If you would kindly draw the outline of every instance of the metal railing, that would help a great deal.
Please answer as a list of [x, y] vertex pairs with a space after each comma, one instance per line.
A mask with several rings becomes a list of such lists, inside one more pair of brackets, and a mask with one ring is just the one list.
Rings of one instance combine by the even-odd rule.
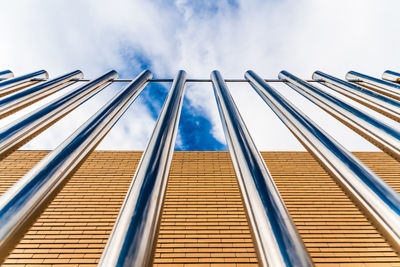
[[126, 197], [102, 257], [98, 266], [106, 267], [117, 266], [149, 266], [156, 229], [160, 212], [173, 153], [179, 120], [182, 107], [186, 75], [185, 71], [179, 71], [172, 85], [153, 132], [146, 148], [143, 154], [134, 176]]
[[[373, 172], [329, 135], [325, 132], [314, 122], [306, 116], [296, 107], [286, 99], [273, 88], [261, 80], [259, 76], [252, 71], [248, 71], [245, 76], [252, 82], [252, 86], [261, 97], [271, 108], [303, 145], [337, 180], [342, 185], [343, 189], [353, 196], [353, 200], [356, 201], [377, 225], [385, 235], [392, 243], [396, 250], [400, 252], [400, 195], [395, 191]], [[281, 72], [280, 77], [289, 77], [286, 72]]]
[[1, 80], [5, 80], [11, 78], [15, 77], [14, 76], [13, 72], [9, 70], [3, 70], [5, 71], [0, 71], [0, 78]]
[[[355, 80], [353, 79], [359, 80], [361, 85], [365, 86], [370, 89], [383, 94], [389, 96], [398, 100], [400, 100], [400, 84], [396, 84], [396, 83], [385, 80], [383, 80], [370, 76], [353, 71], [351, 71], [346, 74], [346, 78], [348, 81]], [[384, 78], [389, 76], [384, 74]]]
[[353, 83], [348, 82], [337, 78], [327, 74], [320, 71], [313, 72], [313, 78], [317, 80], [321, 80], [321, 83], [330, 88], [380, 113], [390, 118], [400, 122], [400, 101], [378, 93]]
[[278, 79], [264, 79], [251, 71], [246, 72], [244, 79], [223, 79], [217, 70], [211, 73], [211, 79], [187, 79], [185, 71], [180, 71], [174, 79], [152, 79], [152, 73], [146, 70], [135, 79], [118, 79], [116, 71], [111, 71], [95, 79], [83, 79], [81, 71], [74, 71], [49, 81], [47, 71], [40, 71], [14, 78], [11, 70], [0, 71], [0, 118], [24, 108], [51, 94], [76, 82], [84, 84], [43, 106], [29, 113], [0, 129], [0, 159], [4, 158], [107, 86], [115, 82], [130, 83], [74, 133], [23, 177], [0, 198], [0, 262], [4, 260], [27, 228], [40, 213], [49, 201], [83, 162], [149, 82], [173, 82], [151, 137], [137, 169], [115, 225], [100, 262], [100, 266], [141, 266], [150, 264], [152, 250], [173, 152], [182, 107], [185, 83], [211, 83], [213, 87], [226, 137], [240, 187], [252, 227], [260, 261], [265, 266], [310, 266], [312, 263], [293, 223], [271, 175], [252, 139], [229, 92], [227, 83], [237, 83], [250, 84], [297, 138], [332, 175], [391, 243], [396, 251], [400, 253], [400, 196], [378, 176], [370, 170], [272, 87], [267, 83], [285, 83], [388, 153], [399, 160], [399, 129], [390, 127], [363, 111], [308, 83], [320, 83], [399, 122], [400, 85], [394, 82], [400, 81], [400, 74], [393, 71], [385, 71], [382, 77], [390, 82], [355, 72], [348, 72], [345, 81], [318, 71], [314, 73], [312, 80], [303, 80], [287, 72], [281, 72]]
[[3, 71], [5, 77], [9, 77], [2, 81], [0, 81], [0, 96], [3, 96], [13, 92], [22, 88], [24, 88], [20, 86], [24, 86], [33, 84], [39, 82], [34, 79], [46, 79], [49, 77], [47, 72], [44, 70], [39, 70], [39, 71], [16, 77], [12, 77], [9, 72], [5, 71]]
[[296, 91], [314, 103], [340, 121], [371, 142], [396, 159], [400, 161], [400, 130], [390, 126], [371, 115], [344, 101], [339, 99], [328, 93], [316, 87], [285, 71], [278, 73], [280, 78], [288, 80], [287, 84]]
[[83, 73], [78, 70], [74, 71], [56, 78], [39, 84], [39, 85], [29, 87], [25, 89], [17, 91], [13, 93], [0, 98], [0, 119], [5, 117], [16, 112], [25, 107], [36, 102], [41, 99], [46, 97], [58, 91], [59, 90], [71, 85], [76, 82], [74, 80], [77, 78], [83, 77]]
[[[129, 106], [136, 98], [144, 88], [148, 79], [151, 75], [150, 71], [145, 71], [135, 80], [106, 104], [77, 130], [54, 150], [49, 154], [34, 167], [4, 194], [0, 198], [0, 258], [4, 258], [16, 242], [18, 237], [22, 234], [27, 225], [29, 225], [45, 203], [56, 193], [59, 188], [77, 169], [94, 149]], [[117, 72], [109, 72], [108, 76], [115, 76]]]
[[14, 121], [0, 129], [0, 159], [2, 159], [17, 149], [28, 141], [33, 137], [37, 135], [73, 110], [81, 104], [102, 90], [102, 89], [111, 84], [109, 80], [118, 76], [117, 71], [110, 71], [96, 79], [62, 96]]
[[267, 168], [261, 155], [257, 149], [253, 141], [221, 75], [218, 71], [213, 71], [211, 75], [213, 83], [214, 91], [231, 156], [233, 162], [244, 200], [247, 205], [247, 212], [250, 219], [258, 249], [258, 255], [263, 266], [312, 266], [312, 263], [300, 238], [276, 186]]

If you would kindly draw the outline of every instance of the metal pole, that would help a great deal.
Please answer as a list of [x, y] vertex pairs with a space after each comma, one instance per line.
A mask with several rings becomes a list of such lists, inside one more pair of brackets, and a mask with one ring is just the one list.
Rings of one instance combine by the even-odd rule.
[[118, 76], [116, 71], [112, 70], [89, 83], [86, 84], [68, 93], [33, 111], [0, 129], [0, 160], [4, 158], [57, 121], [110, 84], [112, 79]]
[[170, 167], [172, 158], [183, 99], [186, 76], [185, 72], [180, 70], [175, 78], [146, 149], [143, 154], [109, 239], [100, 261], [99, 266], [103, 267], [124, 266], [150, 266], [151, 257], [154, 240]]
[[44, 70], [40, 70], [35, 72], [24, 75], [17, 77], [8, 79], [0, 82], [0, 96], [3, 96], [10, 93], [20, 89], [22, 88], [15, 88], [15, 86], [28, 84], [33, 82], [32, 79], [35, 78], [43, 78], [47, 79], [48, 77], [48, 73]]
[[31, 104], [36, 102], [45, 97], [52, 94], [61, 89], [76, 82], [70, 80], [75, 79], [82, 78], [83, 76], [82, 71], [77, 70], [61, 76], [32, 87], [29, 87], [23, 90], [15, 92], [4, 97], [0, 98], [0, 119], [5, 117]]
[[307, 83], [286, 71], [281, 71], [279, 74], [279, 78], [288, 80], [287, 84], [299, 93], [323, 109], [353, 130], [387, 153], [394, 158], [400, 161], [400, 131], [388, 125], [365, 112], [360, 110], [353, 106], [333, 96], [322, 90]]
[[276, 114], [303, 145], [325, 168], [342, 186], [347, 193], [351, 196], [373, 222], [378, 226], [385, 238], [389, 240], [397, 252], [400, 252], [400, 195], [395, 191], [373, 172], [329, 135], [323, 131], [320, 127], [274, 89], [266, 83], [256, 74], [252, 71], [247, 71], [245, 77], [249, 79], [254, 89]]
[[382, 79], [385, 80], [386, 80], [398, 83], [399, 81], [400, 83], [400, 73], [389, 70], [386, 70], [382, 75]]
[[352, 83], [347, 82], [345, 81], [329, 75], [320, 71], [313, 72], [313, 78], [321, 80], [321, 84], [322, 84], [372, 109], [382, 114], [395, 120], [400, 122], [400, 101], [375, 92]]
[[237, 108], [226, 84], [219, 71], [212, 71], [211, 76], [213, 84], [214, 92], [229, 149], [238, 179], [247, 210], [252, 226], [261, 262], [263, 266], [313, 266], [309, 257], [302, 241], [290, 216], [275, 184], [261, 155], [257, 149]]
[[23, 177], [0, 198], [0, 263], [19, 240], [19, 239], [28, 225], [32, 223], [44, 207], [46, 203], [52, 198], [67, 180], [74, 173], [122, 115], [143, 89], [146, 85], [148, 80], [152, 75], [150, 71], [144, 71], [130, 84], [113, 98], [96, 113], [68, 138], [42, 160]]
[[361, 85], [365, 86], [370, 89], [391, 97], [396, 98], [394, 99], [400, 100], [400, 85], [395, 83], [383, 80], [378, 79], [370, 76], [353, 71], [349, 71], [346, 75], [346, 79], [348, 80], [352, 80], [356, 79], [360, 81], [361, 81]]
[[5, 71], [0, 71], [0, 78], [2, 79], [6, 79], [13, 78], [14, 76], [12, 72], [13, 71], [7, 70], [3, 70]]

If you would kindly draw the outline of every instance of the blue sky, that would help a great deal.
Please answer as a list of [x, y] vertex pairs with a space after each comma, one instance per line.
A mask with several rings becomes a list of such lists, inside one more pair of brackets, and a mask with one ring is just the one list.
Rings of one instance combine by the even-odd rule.
[[[219, 69], [225, 78], [242, 78], [245, 71], [250, 68], [266, 78], [276, 78], [279, 71], [285, 69], [303, 78], [309, 78], [316, 69], [343, 78], [348, 70], [354, 70], [378, 77], [387, 69], [399, 71], [400, 53], [398, 48], [400, 44], [398, 16], [400, 1], [352, 0], [323, 1], [317, 0], [282, 1], [244, 0], [198, 1], [176, 0], [165, 1], [155, 0], [144, 1], [128, 0], [107, 1], [103, 0], [90, 0], [77, 2], [42, 0], [24, 0], [3, 2], [0, 12], [0, 22], [3, 26], [0, 48], [0, 68], [13, 70], [16, 76], [43, 68], [53, 77], [80, 68], [87, 78], [93, 78], [111, 69], [116, 69], [122, 78], [134, 77], [144, 69], [151, 69], [155, 78], [173, 78], [179, 69], [184, 69], [190, 78], [208, 78], [212, 70]], [[177, 141], [176, 150], [222, 150], [227, 149], [211, 85], [198, 83], [187, 85]], [[140, 150], [145, 148], [170, 85], [165, 83], [149, 85], [103, 141], [97, 149], [127, 149]], [[298, 142], [247, 84], [229, 84], [231, 92], [259, 150], [304, 150]], [[124, 86], [119, 84], [109, 87], [27, 144], [24, 149], [51, 149], [61, 142], [119, 90]], [[286, 86], [276, 84], [275, 87], [347, 148], [351, 150], [377, 150], [372, 145]], [[0, 121], [0, 126], [11, 122], [39, 105], [74, 88], [70, 87], [28, 108]], [[398, 124], [371, 111], [367, 111], [397, 128]]]
[[[212, 125], [201, 109], [197, 109], [191, 105], [191, 101], [186, 96], [184, 99], [178, 131], [178, 142], [176, 143], [175, 150], [203, 151], [218, 150], [227, 150], [226, 144], [217, 140], [211, 133]], [[137, 101], [146, 106], [152, 118], [156, 120], [161, 110], [169, 90], [172, 83], [168, 82], [150, 82]], [[156, 62], [152, 62], [151, 58], [146, 57], [141, 51], [137, 51], [133, 48], [125, 47], [121, 52], [122, 56], [126, 62], [135, 62], [135, 66], [128, 66], [120, 72], [122, 76], [129, 77], [133, 75], [128, 71], [133, 68], [137, 68], [141, 70], [148, 69], [152, 69], [152, 65], [156, 64]], [[214, 4], [208, 4], [204, 6], [195, 5], [197, 9], [204, 10], [203, 14], [211, 15], [216, 13], [218, 9]], [[188, 83], [187, 90], [193, 89], [196, 85], [192, 83]], [[167, 76], [161, 77], [157, 77], [157, 73], [154, 73], [154, 78], [164, 78]], [[207, 90], [212, 90], [210, 83]], [[232, 2], [232, 8], [236, 7]], [[173, 76], [169, 76], [171, 79]]]

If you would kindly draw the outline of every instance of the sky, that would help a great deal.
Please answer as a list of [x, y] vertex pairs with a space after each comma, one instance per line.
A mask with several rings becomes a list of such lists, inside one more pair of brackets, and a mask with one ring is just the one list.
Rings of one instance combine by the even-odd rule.
[[[264, 78], [276, 79], [280, 70], [286, 70], [304, 79], [310, 79], [313, 71], [320, 70], [343, 79], [347, 71], [353, 70], [378, 77], [387, 69], [400, 71], [400, 26], [398, 13], [400, 1], [370, 0], [340, 0], [330, 1], [312, 0], [282, 1], [272, 0], [216, 0], [195, 1], [177, 0], [173, 1], [149, 0], [144, 1], [128, 0], [93, 0], [79, 1], [23, 0], [19, 1], [4, 1], [0, 10], [0, 23], [3, 27], [0, 37], [0, 69], [10, 69], [17, 76], [44, 68], [52, 78], [77, 69], [82, 70], [86, 78], [94, 78], [112, 69], [117, 70], [120, 78], [133, 78], [145, 69], [151, 69], [155, 78], [173, 78], [181, 68], [188, 73], [188, 78], [209, 78], [211, 70], [218, 69], [225, 78], [242, 78], [246, 70], [253, 70]], [[176, 146], [176, 150], [227, 150], [226, 144], [211, 84], [199, 83], [187, 83]], [[118, 150], [144, 150], [171, 84], [167, 83], [150, 83], [99, 145], [97, 149]], [[305, 150], [248, 84], [228, 84], [232, 95], [259, 150]], [[120, 83], [108, 87], [25, 145], [22, 149], [53, 149], [65, 139], [127, 84]], [[284, 84], [272, 85], [320, 126], [348, 149], [355, 151], [368, 151], [376, 148]], [[23, 115], [79, 86], [76, 84], [0, 121], [0, 126], [4, 126]], [[398, 128], [398, 124], [362, 106], [365, 111]], [[361, 106], [346, 98], [338, 96], [350, 103]]]

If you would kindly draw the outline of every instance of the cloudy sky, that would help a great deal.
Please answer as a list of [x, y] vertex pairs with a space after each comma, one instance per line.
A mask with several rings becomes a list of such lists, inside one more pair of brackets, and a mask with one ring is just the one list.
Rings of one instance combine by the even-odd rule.
[[[0, 69], [11, 69], [16, 76], [41, 69], [47, 69], [51, 78], [76, 69], [82, 70], [87, 78], [94, 78], [111, 69], [118, 70], [120, 78], [132, 78], [146, 68], [150, 69], [156, 78], [172, 78], [180, 68], [186, 70], [189, 78], [208, 78], [211, 71], [217, 68], [227, 78], [242, 78], [245, 71], [251, 69], [266, 78], [277, 78], [278, 73], [284, 69], [303, 78], [309, 78], [316, 69], [343, 78], [347, 71], [354, 70], [379, 77], [385, 69], [400, 70], [400, 23], [399, 19], [400, 1], [370, 0], [340, 0], [330, 1], [312, 0], [280, 1], [274, 0], [164, 1], [106, 0], [78, 1], [25, 0], [21, 1], [4, 1], [1, 6], [0, 21], [2, 28], [0, 39]], [[226, 146], [211, 85], [194, 83], [187, 86], [177, 142], [177, 150], [224, 150]], [[150, 135], [170, 85], [166, 83], [149, 85], [97, 148], [102, 149], [143, 149]], [[247, 84], [229, 84], [233, 96], [259, 149], [264, 150], [303, 150], [301, 146], [280, 121]], [[116, 84], [104, 90], [26, 145], [24, 149], [53, 149], [117, 92], [122, 89], [123, 84]], [[325, 130], [351, 150], [376, 150], [373, 146], [285, 85], [273, 85], [321, 126]], [[51, 97], [41, 101], [37, 104], [0, 121], [0, 126], [4, 126], [39, 105], [49, 101]], [[371, 111], [367, 111], [397, 128], [396, 123]], [[61, 95], [79, 85], [75, 85], [55, 94], [53, 98]]]

